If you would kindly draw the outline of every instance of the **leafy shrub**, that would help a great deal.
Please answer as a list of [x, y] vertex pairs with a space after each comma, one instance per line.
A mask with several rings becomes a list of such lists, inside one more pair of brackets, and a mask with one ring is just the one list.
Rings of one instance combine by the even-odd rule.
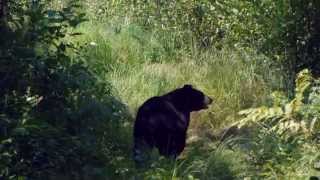
[[0, 179], [34, 179], [57, 178], [78, 179], [85, 177], [99, 179], [103, 172], [104, 164], [108, 158], [106, 151], [111, 151], [110, 147], [104, 146], [106, 136], [105, 132], [108, 128], [116, 131], [125, 118], [129, 118], [126, 114], [126, 108], [123, 104], [113, 97], [110, 84], [98, 80], [93, 72], [85, 65], [84, 60], [79, 54], [78, 47], [68, 40], [79, 34], [69, 30], [75, 27], [84, 20], [84, 14], [78, 11], [79, 5], [77, 1], [67, 1], [64, 8], [58, 9], [49, 8], [47, 1], [8, 1], [7, 7], [9, 11], [2, 20], [0, 43], [0, 157]]
[[[248, 109], [242, 111], [238, 114], [246, 116], [239, 123], [240, 126], [253, 122], [255, 123], [261, 121], [266, 122], [279, 132], [280, 134], [288, 130], [291, 132], [299, 133], [297, 132], [310, 133], [315, 132], [319, 129], [314, 129], [314, 127], [318, 127], [319, 121], [313, 117], [318, 117], [318, 103], [317, 99], [319, 98], [318, 85], [318, 80], [313, 79], [311, 76], [310, 71], [306, 70], [302, 70], [298, 75], [296, 81], [296, 90], [295, 97], [289, 102], [282, 96], [278, 93], [274, 93], [272, 97], [276, 98], [272, 101], [274, 102], [273, 107], [263, 107]], [[312, 112], [306, 113], [305, 109], [310, 109]]]
[[297, 75], [295, 97], [290, 101], [278, 93], [274, 93], [273, 107], [263, 107], [253, 108], [241, 111], [240, 114], [245, 117], [237, 123], [239, 127], [255, 124], [259, 129], [258, 135], [252, 141], [251, 157], [251, 161], [258, 167], [257, 171], [259, 176], [265, 177], [282, 178], [290, 176], [308, 177], [306, 176], [312, 172], [313, 163], [319, 161], [319, 149], [318, 142], [314, 139], [318, 137], [319, 127], [319, 109], [318, 100], [320, 96], [319, 91], [319, 80], [312, 78], [310, 71], [304, 70]]
[[[180, 43], [192, 44], [196, 46], [203, 47], [218, 46], [226, 34], [227, 36], [236, 27], [233, 25], [240, 25], [233, 22], [242, 19], [245, 14], [241, 12], [241, 8], [249, 4], [243, 1], [209, 1], [205, 0], [197, 1], [162, 1], [158, 1], [136, 1], [132, 4], [135, 9], [133, 11], [133, 21], [137, 22], [145, 27], [154, 29], [160, 31], [170, 32], [174, 34], [174, 41], [177, 48], [184, 46]], [[245, 31], [244, 25], [243, 27], [238, 26], [237, 28]]]

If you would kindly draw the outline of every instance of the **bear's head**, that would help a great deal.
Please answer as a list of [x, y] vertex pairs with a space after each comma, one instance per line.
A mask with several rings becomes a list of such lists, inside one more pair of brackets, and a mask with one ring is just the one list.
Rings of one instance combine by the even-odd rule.
[[190, 111], [198, 111], [202, 109], [207, 109], [209, 105], [213, 102], [212, 98], [209, 97], [199, 90], [195, 89], [192, 85], [186, 84], [181, 89], [183, 93], [185, 100], [186, 105]]

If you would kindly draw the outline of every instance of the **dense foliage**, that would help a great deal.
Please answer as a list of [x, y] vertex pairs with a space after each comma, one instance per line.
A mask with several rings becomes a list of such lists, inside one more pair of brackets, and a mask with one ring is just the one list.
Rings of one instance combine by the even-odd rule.
[[319, 79], [313, 79], [308, 70], [303, 70], [298, 75], [296, 81], [295, 97], [290, 101], [278, 92], [273, 93], [273, 103], [271, 107], [266, 106], [244, 110], [239, 113], [245, 117], [238, 122], [239, 127], [252, 124], [259, 128], [257, 137], [252, 139], [253, 148], [250, 153], [253, 155], [251, 161], [255, 163], [255, 167], [259, 168], [258, 172], [264, 172], [256, 175], [265, 178], [284, 178], [287, 176], [298, 176], [307, 177], [307, 175], [312, 174], [312, 169], [315, 164], [319, 163], [320, 159], [319, 133], [320, 123], [319, 118], [320, 108], [319, 99], [320, 101], [319, 83]]
[[79, 50], [77, 46], [66, 39], [79, 34], [70, 31], [70, 28], [75, 27], [84, 20], [84, 14], [78, 11], [78, 3], [72, 0], [62, 9], [49, 9], [45, 1], [35, 1], [31, 4], [27, 1], [8, 1], [8, 7], [11, 13], [6, 16], [6, 23], [1, 25], [0, 79], [0, 179], [22, 179], [26, 177], [33, 179], [55, 178], [62, 177], [69, 179], [78, 179], [84, 176], [99, 175], [98, 171], [92, 173], [92, 168], [102, 168], [106, 157], [102, 152], [108, 150], [103, 148], [107, 134], [105, 130], [114, 126], [111, 121], [122, 120], [119, 114], [113, 113], [125, 110], [123, 105], [111, 96], [110, 85], [97, 79], [94, 75], [86, 66], [83, 58], [77, 55]]
[[[320, 73], [320, 2], [313, 0], [184, 0], [176, 1], [154, 0], [70, 0], [66, 1], [54, 0], [0, 0], [0, 179], [200, 179], [296, 179], [320, 175], [319, 133], [320, 129], [320, 83], [318, 77]], [[149, 97], [164, 93], [190, 82], [214, 98], [215, 105], [203, 112], [193, 114], [185, 151], [175, 162], [158, 156], [157, 152], [153, 152], [153, 163], [147, 169], [136, 169], [131, 158], [132, 128], [133, 116], [141, 103]]]
[[[306, 1], [302, 0], [295, 1], [289, 0], [271, 1], [273, 0], [264, 1], [256, 0], [226, 1], [218, 0], [214, 1], [204, 0], [196, 1], [188, 0], [178, 1], [148, 0], [124, 1], [91, 1], [85, 2], [91, 7], [89, 13], [93, 19], [103, 20], [108, 19], [124, 19], [126, 23], [136, 23], [150, 31], [154, 31], [163, 45], [164, 51], [170, 51], [171, 54], [176, 54], [178, 50], [186, 48], [190, 50], [195, 47], [200, 47], [200, 49], [206, 49], [210, 47], [220, 48], [226, 45], [237, 47], [253, 47], [260, 52], [264, 53], [272, 59], [269, 63], [275, 67], [279, 67], [289, 82], [285, 82], [283, 85], [293, 96], [294, 85], [294, 81], [296, 73], [305, 68], [309, 68], [314, 74], [319, 75], [319, 28], [320, 6], [319, 2], [311, 0]], [[117, 24], [116, 31], [121, 32], [121, 25]]]

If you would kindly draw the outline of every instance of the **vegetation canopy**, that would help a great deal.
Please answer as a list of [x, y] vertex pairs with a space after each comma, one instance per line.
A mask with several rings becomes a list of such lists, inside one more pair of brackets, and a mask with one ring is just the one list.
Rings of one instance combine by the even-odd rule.
[[[0, 179], [38, 180], [51, 179], [190, 179], [310, 179], [320, 177], [320, 79], [320, 2], [315, 0], [196, 0], [167, 1], [163, 0], [66, 0], [0, 0]], [[192, 113], [189, 128], [186, 134], [186, 147], [176, 161], [162, 157], [156, 149], [150, 153], [150, 164], [143, 168], [135, 167], [132, 157], [134, 120], [139, 107], [150, 97], [162, 95], [185, 84], [191, 84], [213, 98], [213, 105], [199, 113]]]

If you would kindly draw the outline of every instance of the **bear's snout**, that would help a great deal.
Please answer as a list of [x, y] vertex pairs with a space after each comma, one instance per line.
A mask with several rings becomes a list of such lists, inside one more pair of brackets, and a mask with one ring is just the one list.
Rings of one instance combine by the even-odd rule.
[[213, 99], [207, 96], [205, 96], [204, 101], [205, 108], [208, 108], [208, 105], [212, 104], [213, 100]]

